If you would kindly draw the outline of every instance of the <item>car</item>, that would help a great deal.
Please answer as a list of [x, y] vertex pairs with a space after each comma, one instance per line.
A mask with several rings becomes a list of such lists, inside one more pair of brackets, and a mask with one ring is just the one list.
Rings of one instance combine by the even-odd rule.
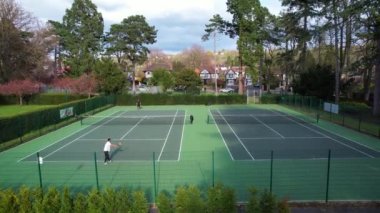
[[138, 86], [138, 91], [141, 92], [149, 92], [149, 87], [145, 86], [147, 85], [142, 84]]
[[232, 88], [224, 88], [219, 90], [221, 91], [219, 92], [224, 93], [233, 93], [234, 91], [234, 89]]

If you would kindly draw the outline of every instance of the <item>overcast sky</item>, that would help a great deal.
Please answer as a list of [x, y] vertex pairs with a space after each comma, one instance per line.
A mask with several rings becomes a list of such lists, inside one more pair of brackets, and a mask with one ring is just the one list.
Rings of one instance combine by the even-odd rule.
[[[151, 48], [160, 49], [167, 53], [177, 53], [194, 45], [199, 45], [208, 50], [213, 50], [213, 41], [202, 42], [201, 38], [204, 33], [205, 25], [214, 14], [219, 14], [226, 19], [230, 19], [231, 15], [226, 12], [226, 0], [91, 0], [97, 7], [98, 11], [102, 13], [103, 18], [105, 22], [105, 31], [109, 30], [110, 25], [120, 23], [123, 19], [133, 15], [141, 15], [145, 16], [149, 25], [154, 25], [158, 31], [157, 42]], [[16, 0], [25, 10], [30, 12], [44, 23], [48, 20], [62, 21], [66, 9], [71, 8], [73, 0]], [[236, 41], [225, 36], [219, 35], [216, 42], [217, 50], [236, 50]], [[280, 0], [261, 0], [262, 5], [268, 8], [271, 13], [278, 14], [281, 9], [281, 4]]]

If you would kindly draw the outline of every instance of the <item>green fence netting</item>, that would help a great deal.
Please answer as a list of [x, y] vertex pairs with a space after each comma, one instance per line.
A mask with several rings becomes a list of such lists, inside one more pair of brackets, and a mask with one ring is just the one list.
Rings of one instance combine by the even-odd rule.
[[112, 96], [102, 96], [89, 99], [82, 100], [60, 105], [54, 108], [52, 108], [12, 117], [0, 119], [0, 144], [14, 139], [18, 139], [22, 143], [23, 138], [26, 134], [35, 133], [35, 135], [42, 135], [46, 128], [53, 129], [57, 128], [57, 126], [77, 120], [77, 116], [86, 113], [94, 111], [98, 109], [115, 103], [115, 98]]

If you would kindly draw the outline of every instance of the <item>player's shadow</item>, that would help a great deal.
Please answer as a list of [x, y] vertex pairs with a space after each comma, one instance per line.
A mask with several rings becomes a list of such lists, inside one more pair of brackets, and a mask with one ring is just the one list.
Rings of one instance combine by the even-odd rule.
[[122, 148], [120, 147], [116, 149], [111, 152], [110, 157], [112, 160], [114, 156], [117, 155], [118, 152], [122, 151]]

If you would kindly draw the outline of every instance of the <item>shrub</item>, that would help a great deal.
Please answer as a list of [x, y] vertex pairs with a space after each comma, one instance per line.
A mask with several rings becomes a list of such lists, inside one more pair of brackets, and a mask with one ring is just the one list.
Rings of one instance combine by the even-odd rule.
[[48, 191], [44, 197], [43, 200], [42, 204], [44, 212], [58, 212], [60, 209], [61, 203], [61, 199], [60, 194], [55, 187], [50, 187], [48, 190]]
[[136, 213], [144, 213], [148, 212], [148, 204], [147, 200], [143, 191], [134, 191], [132, 194], [133, 201], [132, 204], [131, 212]]
[[260, 204], [260, 208], [261, 212], [270, 213], [275, 212], [276, 208], [276, 199], [274, 195], [270, 192], [268, 190], [264, 190], [264, 191], [261, 196], [259, 206]]
[[259, 204], [258, 193], [256, 189], [252, 187], [252, 188], [249, 189], [249, 198], [247, 206], [247, 213], [253, 213], [260, 212], [260, 208]]
[[104, 202], [103, 198], [100, 194], [98, 190], [94, 189], [90, 191], [87, 198], [88, 208], [88, 212], [96, 213], [96, 212], [100, 213], [104, 212]]
[[160, 212], [170, 213], [174, 213], [174, 210], [172, 206], [170, 195], [168, 192], [163, 191], [161, 192], [160, 192], [157, 198], [157, 205]]
[[18, 196], [19, 201], [20, 205], [19, 212], [22, 213], [30, 212], [33, 207], [32, 199], [33, 199], [32, 193], [29, 187], [23, 186], [19, 189]]
[[61, 200], [61, 204], [60, 213], [72, 212], [73, 210], [73, 201], [70, 195], [69, 189], [66, 186], [63, 190], [62, 198]]
[[84, 194], [80, 193], [78, 193], [75, 198], [74, 202], [74, 206], [73, 210], [75, 210], [72, 212], [76, 213], [80, 213], [87, 212], [87, 203], [86, 196]]
[[179, 187], [176, 192], [175, 201], [176, 212], [180, 213], [185, 212], [203, 212], [204, 210], [204, 204], [202, 199], [201, 196], [200, 190], [195, 186], [191, 186], [187, 187]]
[[1, 191], [0, 196], [0, 212], [8, 212], [15, 213], [19, 212], [19, 201], [16, 195], [13, 190], [9, 189], [8, 189], [4, 191]]
[[365, 104], [366, 103], [354, 102], [341, 102], [340, 105], [340, 111], [341, 113], [354, 114], [363, 114], [367, 112], [370, 112], [370, 107]]
[[222, 212], [220, 213], [226, 212], [226, 213], [235, 211], [235, 204], [236, 200], [235, 199], [235, 195], [233, 189], [223, 186], [223, 184], [218, 183], [215, 187], [211, 187], [208, 189], [207, 196], [208, 194], [206, 204], [207, 212]]
[[116, 194], [117, 194], [117, 202], [119, 205], [119, 212], [129, 212], [131, 208], [132, 204], [131, 203], [130, 195], [126, 189], [127, 188], [123, 188], [119, 190], [118, 190]]

